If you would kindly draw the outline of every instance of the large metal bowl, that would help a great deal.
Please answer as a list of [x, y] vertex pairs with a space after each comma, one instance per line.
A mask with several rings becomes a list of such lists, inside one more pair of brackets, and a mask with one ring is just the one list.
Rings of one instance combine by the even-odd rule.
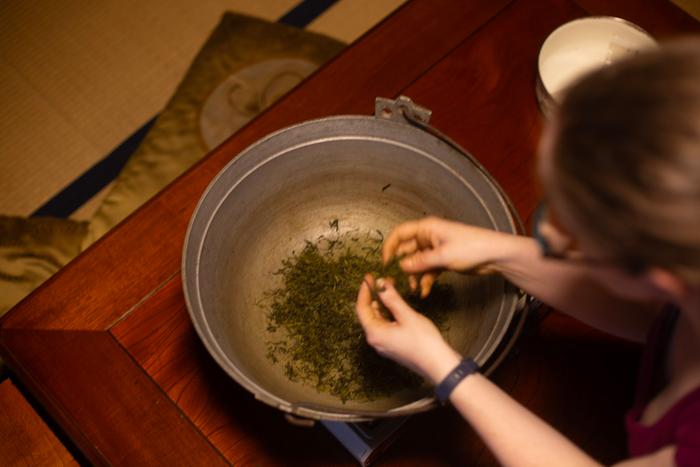
[[[277, 131], [246, 149], [221, 171], [202, 196], [188, 228], [183, 257], [183, 280], [186, 300], [194, 326], [211, 355], [230, 376], [264, 402], [287, 412], [310, 418], [349, 421], [415, 413], [435, 406], [428, 386], [369, 402], [346, 401], [318, 392], [312, 387], [286, 379], [282, 365], [273, 365], [266, 357], [266, 315], [256, 303], [280, 279], [272, 274], [293, 250], [300, 250], [306, 240], [330, 233], [329, 220], [339, 218], [341, 231], [356, 228], [387, 233], [398, 223], [430, 214], [515, 234], [517, 227], [503, 194], [479, 164], [439, 138], [405, 122], [396, 121], [389, 111], [384, 117], [342, 116], [311, 121]], [[479, 277], [450, 273], [442, 279], [453, 284], [458, 296], [456, 309], [450, 314], [447, 340], [458, 350], [484, 365], [501, 341], [516, 310], [517, 291], [500, 277]]]

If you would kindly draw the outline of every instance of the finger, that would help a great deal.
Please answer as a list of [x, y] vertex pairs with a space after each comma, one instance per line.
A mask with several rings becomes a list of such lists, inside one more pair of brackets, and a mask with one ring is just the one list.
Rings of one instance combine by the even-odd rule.
[[418, 243], [415, 238], [402, 243], [397, 247], [395, 255], [397, 257], [407, 256], [414, 253], [418, 250]]
[[372, 292], [375, 288], [376, 281], [373, 275], [368, 273], [363, 278], [358, 294], [358, 302], [361, 298], [363, 303], [369, 304], [372, 300]]
[[412, 274], [408, 276], [408, 279], [410, 290], [415, 292], [417, 290], [418, 286], [418, 281], [416, 275]]
[[444, 261], [442, 255], [441, 248], [435, 249], [427, 249], [418, 251], [411, 255], [401, 260], [400, 265], [403, 270], [408, 273], [417, 273], [440, 268], [444, 266]]
[[383, 304], [390, 312], [398, 323], [406, 322], [415, 312], [411, 308], [403, 299], [390, 281], [386, 280], [381, 280], [377, 282], [380, 287], [378, 295]]
[[392, 230], [392, 231], [386, 239], [382, 251], [382, 258], [385, 265], [394, 255], [395, 257], [398, 248], [401, 243], [415, 239], [418, 229], [418, 221], [409, 221], [401, 224]]
[[420, 284], [420, 294], [421, 298], [426, 298], [430, 293], [432, 287], [436, 279], [436, 273], [430, 272], [425, 274], [421, 277]]
[[356, 313], [361, 325], [365, 330], [370, 327], [375, 326], [378, 321], [379, 317], [372, 306], [372, 298], [371, 289], [374, 285], [374, 280], [371, 275], [367, 275], [362, 282], [358, 294], [356, 305]]

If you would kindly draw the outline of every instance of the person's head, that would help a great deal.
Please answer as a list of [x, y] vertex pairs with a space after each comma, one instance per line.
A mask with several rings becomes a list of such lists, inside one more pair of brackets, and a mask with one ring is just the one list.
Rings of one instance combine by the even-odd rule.
[[700, 289], [700, 40], [694, 39], [664, 46], [591, 73], [572, 85], [565, 96], [551, 125], [546, 129], [541, 148], [540, 170], [555, 229], [576, 240], [582, 256], [602, 259], [618, 272], [612, 276], [625, 284], [609, 284], [614, 288], [638, 288], [640, 298], [648, 291], [662, 292], [667, 296], [678, 299], [685, 291]]

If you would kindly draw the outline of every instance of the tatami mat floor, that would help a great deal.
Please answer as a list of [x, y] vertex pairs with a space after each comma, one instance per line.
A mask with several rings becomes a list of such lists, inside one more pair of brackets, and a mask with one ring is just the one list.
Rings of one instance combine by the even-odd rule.
[[[300, 0], [151, 0], [147, 2], [136, 0], [103, 1], [69, 0], [58, 2], [44, 0], [37, 2], [0, 2], [0, 100], [3, 104], [0, 124], [0, 214], [27, 216], [100, 160], [163, 108], [193, 58], [225, 10], [230, 10], [275, 21], [300, 4]], [[333, 3], [305, 28], [350, 43], [402, 4], [406, 0], [341, 0]], [[100, 201], [98, 195], [72, 215], [76, 218], [89, 218]], [[700, 0], [676, 0], [687, 11], [700, 19]]]
[[[0, 2], [0, 100], [4, 108], [0, 118], [0, 214], [27, 216], [105, 156], [162, 109], [200, 48], [225, 11], [233, 11], [275, 21], [299, 4], [300, 0], [151, 0], [147, 2], [128, 0], [93, 2], [82, 0], [44, 1], [37, 2]], [[406, 0], [341, 0], [332, 4], [305, 28], [351, 43]], [[99, 202], [99, 195], [72, 215], [78, 218], [88, 218]]]

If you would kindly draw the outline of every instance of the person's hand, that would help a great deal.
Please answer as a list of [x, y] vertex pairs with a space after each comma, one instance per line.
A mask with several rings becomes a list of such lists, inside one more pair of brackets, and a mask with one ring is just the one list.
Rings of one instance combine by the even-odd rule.
[[[378, 279], [376, 288], [372, 276], [367, 275], [359, 290], [356, 306], [357, 316], [365, 332], [367, 341], [378, 353], [397, 362], [437, 384], [459, 363], [460, 357], [442, 337], [438, 329], [428, 318], [412, 309], [401, 297], [389, 280]], [[379, 303], [372, 300], [371, 288], [375, 288], [380, 300], [393, 316], [395, 321], [386, 320], [380, 313]]]
[[385, 240], [382, 253], [384, 263], [389, 262], [394, 256], [403, 257], [399, 265], [409, 276], [410, 286], [415, 290], [419, 285], [422, 298], [427, 296], [440, 271], [446, 269], [484, 274], [494, 272], [490, 267], [492, 261], [503, 251], [514, 236], [482, 228], [467, 225], [434, 217], [427, 217], [422, 219], [403, 223], [396, 227]]

